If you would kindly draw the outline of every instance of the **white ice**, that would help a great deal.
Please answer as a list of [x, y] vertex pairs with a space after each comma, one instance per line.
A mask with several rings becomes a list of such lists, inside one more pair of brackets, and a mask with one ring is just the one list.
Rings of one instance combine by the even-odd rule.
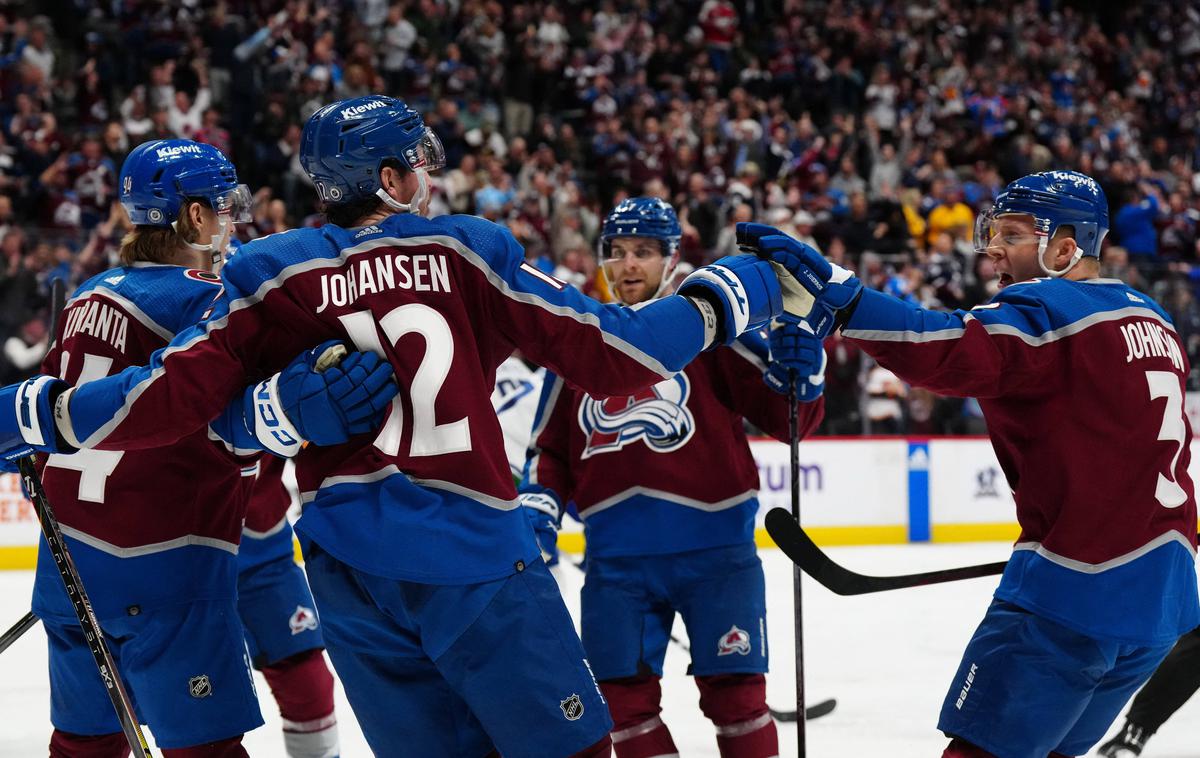
[[[864, 756], [895, 758], [937, 758], [947, 741], [935, 730], [937, 713], [964, 646], [990, 600], [995, 577], [944, 585], [849, 598], [834, 596], [807, 578], [803, 587], [806, 684], [809, 704], [833, 697], [839, 702], [834, 713], [807, 724], [807, 755], [813, 758]], [[0, 757], [45, 756], [49, 731], [45, 639], [39, 625], [0, 656]], [[961, 545], [915, 545], [833, 548], [828, 553], [847, 567], [866, 573], [901, 573], [993, 561], [1008, 557], [1008, 544], [988, 543]], [[794, 709], [793, 636], [791, 564], [775, 549], [762, 551], [767, 576], [772, 672], [768, 677], [768, 700], [775, 709]], [[697, 692], [685, 672], [688, 657], [674, 644], [668, 654], [664, 684], [664, 719], [671, 728], [682, 756], [717, 756], [712, 728], [699, 712]], [[1194, 724], [1200, 721], [1200, 698], [1194, 698], [1150, 741], [1145, 758], [1196, 758]], [[255, 758], [284, 758], [278, 715], [262, 677], [257, 678], [267, 725], [247, 735], [244, 743]], [[27, 611], [32, 580], [31, 572], [0, 572], [0, 631]], [[340, 689], [338, 707], [344, 758], [371, 755]], [[576, 613], [582, 577], [571, 567], [558, 569], [569, 607]], [[780, 723], [781, 756], [797, 756], [795, 726]], [[683, 636], [682, 624], [677, 621], [676, 634]]]

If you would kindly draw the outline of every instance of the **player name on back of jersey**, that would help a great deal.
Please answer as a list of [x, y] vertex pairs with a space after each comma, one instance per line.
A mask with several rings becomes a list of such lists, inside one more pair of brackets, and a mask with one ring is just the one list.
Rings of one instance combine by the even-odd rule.
[[1183, 371], [1183, 360], [1181, 350], [1169, 331], [1156, 321], [1140, 320], [1119, 327], [1126, 344], [1127, 353], [1124, 361], [1128, 363], [1135, 359], [1163, 357], [1169, 358], [1177, 370]]
[[407, 289], [419, 292], [451, 292], [447, 261], [444, 255], [433, 253], [401, 254], [382, 251], [380, 256], [372, 258], [358, 256], [348, 263], [344, 269], [321, 275], [321, 302], [315, 312], [320, 314], [330, 306], [344, 306], [352, 304], [361, 296], [393, 289]]
[[80, 302], [71, 308], [67, 315], [62, 337], [64, 341], [79, 333], [87, 334], [109, 343], [118, 351], [125, 352], [128, 328], [128, 316], [109, 304], [97, 299], [88, 299]]

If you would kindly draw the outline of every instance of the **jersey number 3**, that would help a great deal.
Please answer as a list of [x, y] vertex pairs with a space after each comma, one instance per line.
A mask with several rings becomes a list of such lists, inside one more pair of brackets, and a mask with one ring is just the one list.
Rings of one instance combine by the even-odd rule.
[[1176, 443], [1176, 448], [1167, 475], [1158, 472], [1155, 496], [1158, 502], [1164, 507], [1173, 508], [1180, 506], [1186, 501], [1186, 493], [1174, 478], [1176, 469], [1185, 439], [1185, 422], [1183, 414], [1183, 401], [1178, 378], [1174, 373], [1163, 371], [1146, 371], [1150, 399], [1166, 398], [1166, 405], [1164, 415], [1157, 439]]
[[[413, 430], [408, 457], [424, 457], [471, 450], [471, 437], [468, 417], [441, 424], [436, 423], [435, 408], [437, 397], [449, 373], [454, 353], [453, 333], [444, 317], [436, 310], [420, 303], [411, 303], [395, 308], [379, 319], [378, 325], [394, 348], [402, 337], [410, 333], [420, 334], [425, 343], [425, 352], [408, 389], [413, 411]], [[373, 314], [368, 311], [359, 311], [338, 317], [358, 350], [372, 351], [381, 356], [386, 354], [380, 341]], [[404, 422], [404, 412], [399, 394], [392, 401], [391, 414], [373, 444], [386, 455], [396, 456], [399, 452]]]

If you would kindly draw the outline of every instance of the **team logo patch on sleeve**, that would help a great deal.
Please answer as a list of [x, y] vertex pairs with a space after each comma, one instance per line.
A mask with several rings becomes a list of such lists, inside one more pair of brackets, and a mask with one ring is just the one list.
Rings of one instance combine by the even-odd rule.
[[301, 633], [305, 631], [315, 631], [318, 627], [318, 617], [312, 609], [301, 606], [297, 606], [296, 610], [291, 616], [289, 620], [289, 627], [293, 636]]
[[732, 625], [730, 630], [721, 637], [718, 641], [718, 656], [724, 656], [733, 654], [748, 655], [751, 650], [751, 645], [749, 633], [739, 628], [735, 625]]
[[652, 452], [667, 453], [680, 448], [690, 440], [695, 430], [694, 416], [687, 406], [690, 390], [690, 383], [686, 374], [682, 372], [635, 395], [601, 400], [585, 397], [579, 407], [578, 420], [587, 442], [580, 458], [585, 459], [597, 454], [616, 451], [643, 439]]
[[213, 693], [211, 682], [207, 674], [203, 674], [190, 678], [188, 681], [189, 692], [192, 697], [200, 699], [211, 696]]
[[184, 272], [187, 277], [208, 283], [220, 283], [220, 276], [212, 272], [196, 269], [188, 269]]
[[560, 701], [560, 707], [568, 721], [574, 721], [580, 719], [584, 712], [584, 706], [580, 697], [576, 694], [573, 694], [565, 700]]

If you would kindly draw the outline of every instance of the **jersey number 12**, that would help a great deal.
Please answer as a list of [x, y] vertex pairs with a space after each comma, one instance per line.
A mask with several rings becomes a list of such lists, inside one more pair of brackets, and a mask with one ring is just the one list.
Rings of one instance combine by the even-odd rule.
[[[411, 303], [395, 308], [379, 319], [378, 325], [394, 347], [403, 336], [414, 332], [421, 335], [425, 343], [425, 352], [408, 389], [413, 411], [413, 430], [408, 457], [424, 457], [472, 450], [469, 419], [465, 417], [442, 424], [435, 423], [435, 406], [437, 397], [449, 373], [454, 353], [453, 333], [444, 317], [434, 309], [421, 303]], [[359, 350], [374, 352], [382, 357], [386, 354], [380, 341], [373, 314], [369, 311], [357, 311], [338, 318]], [[404, 422], [404, 412], [399, 395], [392, 400], [391, 414], [373, 444], [386, 455], [396, 456], [399, 452]]]

